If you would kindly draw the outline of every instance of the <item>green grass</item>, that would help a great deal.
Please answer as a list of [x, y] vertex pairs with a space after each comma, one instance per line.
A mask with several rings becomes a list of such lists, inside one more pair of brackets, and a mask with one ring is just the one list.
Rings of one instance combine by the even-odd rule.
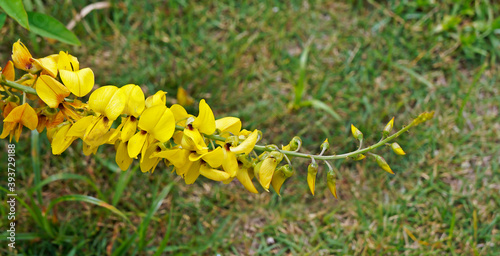
[[[285, 144], [295, 135], [301, 136], [306, 150], [317, 153], [322, 141], [327, 137], [336, 153], [346, 152], [357, 148], [348, 128], [352, 122], [363, 132], [368, 144], [377, 142], [382, 128], [394, 116], [397, 129], [423, 111], [436, 110], [435, 118], [403, 135], [398, 142], [408, 154], [404, 157], [397, 156], [388, 149], [377, 150], [390, 164], [396, 175], [387, 174], [370, 161], [334, 162], [341, 175], [337, 184], [340, 200], [334, 200], [327, 189], [325, 168], [320, 170], [315, 196], [310, 196], [305, 177], [307, 162], [294, 159], [297, 174], [285, 184], [281, 198], [272, 193], [249, 194], [237, 181], [225, 186], [202, 178], [189, 187], [161, 163], [153, 174], [142, 174], [136, 166], [123, 173], [116, 166], [112, 147], [102, 147], [95, 157], [85, 157], [78, 142], [60, 156], [52, 156], [45, 132], [40, 135], [40, 180], [52, 180], [41, 189], [42, 206], [38, 204], [37, 192], [31, 190], [37, 177], [32, 167], [30, 136], [26, 133], [17, 145], [18, 185], [20, 198], [34, 210], [18, 204], [18, 253], [25, 255], [94, 255], [113, 254], [159, 255], [164, 254], [279, 255], [494, 255], [500, 250], [499, 179], [500, 128], [499, 117], [499, 48], [497, 23], [500, 7], [495, 1], [391, 1], [381, 4], [374, 1], [322, 1], [279, 3], [220, 2], [192, 3], [185, 1], [133, 1], [115, 2], [112, 8], [89, 13], [74, 29], [83, 46], [75, 47], [34, 37], [10, 20], [1, 29], [0, 59], [3, 64], [9, 59], [12, 43], [20, 37], [38, 58], [64, 49], [78, 57], [82, 67], [92, 67], [99, 85], [140, 84], [149, 95], [160, 89], [169, 92], [169, 104], [174, 103], [177, 87], [182, 86], [197, 100], [205, 98], [217, 116], [240, 116], [246, 129], [262, 129], [266, 143]], [[90, 1], [49, 1], [43, 10], [65, 23]], [[310, 107], [288, 108], [294, 100], [294, 85], [305, 80], [304, 101], [319, 100], [334, 110], [341, 118], [337, 120], [324, 110]], [[125, 218], [105, 207], [78, 201], [59, 202], [43, 217], [44, 212], [58, 197], [80, 195], [99, 199], [115, 207]], [[300, 66], [300, 57], [308, 42], [310, 48], [304, 73]], [[7, 227], [8, 219], [0, 218], [0, 227]], [[7, 208], [2, 203], [1, 216], [6, 216]], [[33, 1], [33, 7], [40, 12], [39, 1]], [[446, 29], [440, 33], [434, 29], [443, 24]], [[444, 17], [459, 17], [457, 24]], [[1, 246], [0, 253], [8, 253], [7, 246]], [[4, 172], [0, 176], [3, 185], [6, 178]], [[187, 110], [196, 113], [194, 106]]]

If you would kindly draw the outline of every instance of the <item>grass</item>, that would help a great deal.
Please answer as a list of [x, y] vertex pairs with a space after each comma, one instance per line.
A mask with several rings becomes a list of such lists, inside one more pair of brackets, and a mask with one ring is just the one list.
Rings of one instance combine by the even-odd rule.
[[[33, 210], [18, 204], [18, 253], [25, 255], [155, 255], [167, 254], [306, 255], [493, 255], [500, 250], [499, 179], [500, 125], [498, 118], [499, 91], [498, 42], [495, 24], [500, 7], [492, 1], [393, 1], [384, 4], [373, 1], [349, 1], [342, 3], [323, 1], [254, 4], [212, 1], [203, 4], [180, 1], [115, 1], [112, 8], [89, 13], [74, 29], [83, 46], [75, 47], [34, 37], [10, 21], [1, 29], [0, 60], [4, 63], [9, 57], [12, 43], [20, 37], [40, 57], [62, 49], [78, 56], [82, 67], [89, 66], [94, 70], [98, 85], [137, 83], [149, 94], [161, 89], [169, 93], [169, 104], [174, 103], [177, 87], [182, 86], [194, 99], [206, 98], [217, 116], [239, 116], [247, 129], [262, 129], [267, 143], [285, 144], [295, 135], [301, 136], [308, 151], [317, 152], [322, 141], [327, 137], [336, 153], [354, 150], [357, 144], [348, 136], [351, 122], [364, 132], [367, 143], [375, 143], [384, 125], [395, 115], [398, 128], [423, 111], [436, 110], [434, 119], [402, 136], [398, 141], [408, 155], [404, 157], [396, 156], [387, 149], [380, 151], [397, 175], [388, 175], [370, 161], [334, 163], [341, 175], [338, 185], [339, 200], [334, 200], [324, 183], [325, 170], [321, 169], [315, 197], [309, 194], [305, 178], [307, 163], [294, 159], [298, 174], [285, 184], [281, 198], [272, 193], [249, 194], [238, 184], [223, 185], [203, 179], [188, 187], [162, 164], [153, 174], [141, 174], [135, 166], [127, 172], [118, 172], [112, 147], [101, 147], [96, 156], [85, 157], [78, 142], [61, 156], [52, 156], [44, 132], [39, 139], [40, 179], [53, 181], [43, 186], [40, 206], [36, 194], [29, 191], [37, 177], [32, 167], [30, 136], [24, 135], [17, 145], [17, 185], [20, 196]], [[49, 1], [43, 10], [66, 23], [90, 1]], [[294, 86], [299, 80], [306, 82], [303, 100], [320, 100], [341, 117], [337, 120], [324, 110], [308, 107], [289, 109], [294, 99]], [[82, 201], [68, 201], [52, 204], [58, 197], [71, 195], [96, 198], [106, 203], [102, 207]], [[300, 56], [309, 43], [305, 78], [301, 78]], [[490, 30], [473, 30], [484, 22]], [[0, 218], [0, 227], [7, 227], [8, 219]], [[112, 205], [132, 223], [110, 209]], [[6, 217], [7, 207], [2, 204], [1, 215]], [[1, 246], [0, 253], [9, 253], [7, 246]], [[196, 113], [195, 107], [188, 107], [189, 112]], [[39, 11], [38, 0], [32, 6]], [[434, 32], [439, 25], [445, 30]], [[2, 185], [7, 175], [1, 174]]]

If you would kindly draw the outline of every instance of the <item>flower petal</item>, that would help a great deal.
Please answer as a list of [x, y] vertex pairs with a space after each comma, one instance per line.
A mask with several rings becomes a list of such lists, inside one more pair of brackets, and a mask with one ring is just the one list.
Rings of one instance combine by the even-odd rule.
[[129, 157], [127, 147], [127, 143], [125, 142], [120, 142], [117, 148], [116, 153], [115, 161], [122, 171], [126, 171], [129, 168], [133, 161], [133, 158]]
[[238, 164], [237, 159], [235, 153], [232, 152], [224, 149], [223, 151], [224, 155], [224, 160], [222, 163], [223, 168], [230, 176], [231, 177], [235, 177], [238, 169]]
[[127, 147], [129, 157], [134, 158], [136, 158], [139, 153], [141, 152], [143, 147], [146, 142], [147, 135], [148, 134], [141, 131], [140, 131], [134, 135], [129, 141]]
[[61, 102], [63, 102], [64, 98], [70, 95], [70, 91], [62, 84], [58, 81], [52, 77], [47, 75], [41, 75], [37, 80], [36, 85], [36, 89], [37, 93], [41, 100], [45, 102], [50, 108], [57, 108]]
[[213, 169], [204, 164], [202, 164], [199, 170], [199, 173], [209, 179], [216, 181], [224, 181], [230, 178], [230, 176], [228, 173], [215, 169]]
[[234, 135], [238, 135], [241, 129], [242, 124], [241, 123], [240, 119], [235, 117], [225, 117], [219, 119], [215, 121], [215, 125], [217, 129], [219, 129], [222, 133], [226, 132], [230, 133]]
[[90, 96], [89, 101], [89, 107], [94, 111], [101, 114], [105, 114], [106, 108], [110, 100], [118, 89], [116, 86], [110, 86], [103, 86], [94, 91]]
[[234, 153], [242, 153], [246, 154], [250, 153], [253, 149], [257, 141], [258, 137], [258, 130], [254, 130], [241, 144], [235, 147], [230, 147], [230, 151]]
[[15, 80], [15, 72], [14, 65], [12, 61], [8, 61], [1, 73], [5, 78], [6, 80], [13, 81]]
[[192, 126], [196, 128], [202, 133], [209, 135], [213, 134], [215, 131], [215, 120], [214, 115], [210, 107], [205, 101], [206, 100], [202, 99], [199, 104], [199, 114], [198, 116], [192, 124]]
[[58, 55], [57, 62], [57, 67], [59, 70], [74, 71], [78, 71], [79, 69], [79, 63], [77, 58], [71, 55], [66, 52], [60, 51]]
[[77, 137], [69, 136], [67, 136], [67, 134], [72, 125], [71, 124], [67, 124], [59, 128], [59, 129], [54, 136], [51, 143], [52, 150], [52, 154], [57, 155], [58, 155], [65, 151]]
[[165, 105], [157, 105], [150, 108], [147, 108], [142, 114], [139, 120], [138, 127], [143, 130], [148, 132], [148, 133], [153, 131], [158, 122], [160, 118], [159, 114], [160, 115], [164, 115], [163, 114], [167, 108]]
[[160, 90], [153, 95], [148, 97], [145, 101], [146, 108], [151, 108], [151, 107], [160, 105], [165, 106], [166, 102], [166, 95], [165, 97], [166, 92]]
[[254, 193], [258, 193], [257, 189], [255, 187], [252, 181], [252, 177], [251, 177], [249, 172], [248, 169], [239, 169], [237, 172], [236, 176], [237, 178], [240, 182], [249, 192]]
[[82, 97], [88, 94], [92, 89], [94, 85], [94, 73], [90, 68], [86, 68], [81, 70], [75, 71], [61, 70], [59, 71], [60, 77], [65, 86], [75, 95], [78, 97]]
[[171, 110], [167, 108], [166, 108], [151, 133], [154, 137], [156, 139], [161, 142], [165, 142], [169, 140], [172, 136], [175, 130], [175, 119], [173, 114]]

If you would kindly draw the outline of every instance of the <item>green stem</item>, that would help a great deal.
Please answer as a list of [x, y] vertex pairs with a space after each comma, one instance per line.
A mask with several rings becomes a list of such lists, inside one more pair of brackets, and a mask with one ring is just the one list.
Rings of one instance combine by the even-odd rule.
[[[282, 153], [288, 156], [298, 157], [305, 158], [312, 158], [318, 160], [329, 160], [344, 159], [368, 152], [373, 150], [379, 147], [384, 145], [386, 143], [395, 139], [403, 133], [407, 131], [416, 124], [413, 122], [408, 125], [392, 135], [382, 140], [377, 143], [370, 146], [347, 153], [336, 155], [322, 156], [324, 155], [314, 155], [296, 152], [294, 151], [278, 150]], [[276, 148], [269, 147], [261, 145], [255, 145], [253, 149], [260, 151], [276, 151]], [[227, 139], [223, 137], [218, 135], [204, 135], [205, 137], [213, 140], [224, 141]], [[176, 125], [176, 130], [184, 130], [184, 127]]]
[[7, 86], [30, 94], [37, 95], [37, 93], [35, 89], [18, 83], [12, 81], [4, 80], [6, 81], [2, 81], [1, 84]]

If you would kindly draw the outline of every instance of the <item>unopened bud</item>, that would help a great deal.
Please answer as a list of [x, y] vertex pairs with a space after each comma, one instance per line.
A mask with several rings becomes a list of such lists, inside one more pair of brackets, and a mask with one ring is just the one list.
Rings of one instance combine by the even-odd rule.
[[294, 136], [290, 142], [289, 146], [290, 146], [289, 150], [291, 151], [295, 151], [296, 150], [302, 145], [302, 141], [301, 141], [300, 137], [296, 136]]
[[330, 147], [330, 143], [329, 145], [328, 139], [324, 139], [326, 140], [321, 144], [321, 148], [322, 152], [326, 152]]
[[385, 137], [389, 136], [389, 135], [393, 128], [394, 122], [394, 117], [393, 117], [384, 128], [383, 130], [383, 134]]
[[394, 152], [398, 155], [406, 155], [406, 154], [398, 143], [395, 142], [391, 144], [391, 147]]
[[434, 111], [430, 112], [425, 112], [421, 114], [415, 119], [413, 121], [414, 124], [417, 125], [428, 120], [432, 119], [434, 115]]
[[356, 161], [362, 160], [362, 159], [366, 158], [366, 156], [362, 154], [358, 154], [352, 157], [352, 159]]
[[376, 162], [379, 166], [380, 167], [387, 172], [391, 174], [395, 174], [394, 173], [383, 157], [380, 156], [375, 154], [371, 154], [371, 156], [373, 156], [375, 158]]
[[317, 163], [313, 162], [308, 167], [307, 182], [309, 187], [312, 194], [313, 196], [314, 194], [315, 186], [317, 171], [318, 173], [318, 167]]
[[280, 166], [274, 173], [272, 179], [271, 184], [278, 195], [280, 195], [280, 190], [285, 180], [293, 175], [294, 171], [287, 163], [286, 165]]
[[335, 172], [334, 172], [331, 168], [327, 174], [327, 185], [330, 191], [335, 198], [339, 198], [337, 197], [336, 186], [337, 176]]
[[351, 123], [351, 130], [354, 137], [356, 139], [361, 141], [363, 138], [363, 133], [353, 125]]
[[277, 165], [278, 163], [277, 158], [273, 157], [272, 156], [273, 151], [270, 156], [269, 156], [264, 160], [260, 166], [260, 169], [258, 170], [259, 174], [259, 181], [262, 187], [267, 191], [269, 191], [270, 184]]

